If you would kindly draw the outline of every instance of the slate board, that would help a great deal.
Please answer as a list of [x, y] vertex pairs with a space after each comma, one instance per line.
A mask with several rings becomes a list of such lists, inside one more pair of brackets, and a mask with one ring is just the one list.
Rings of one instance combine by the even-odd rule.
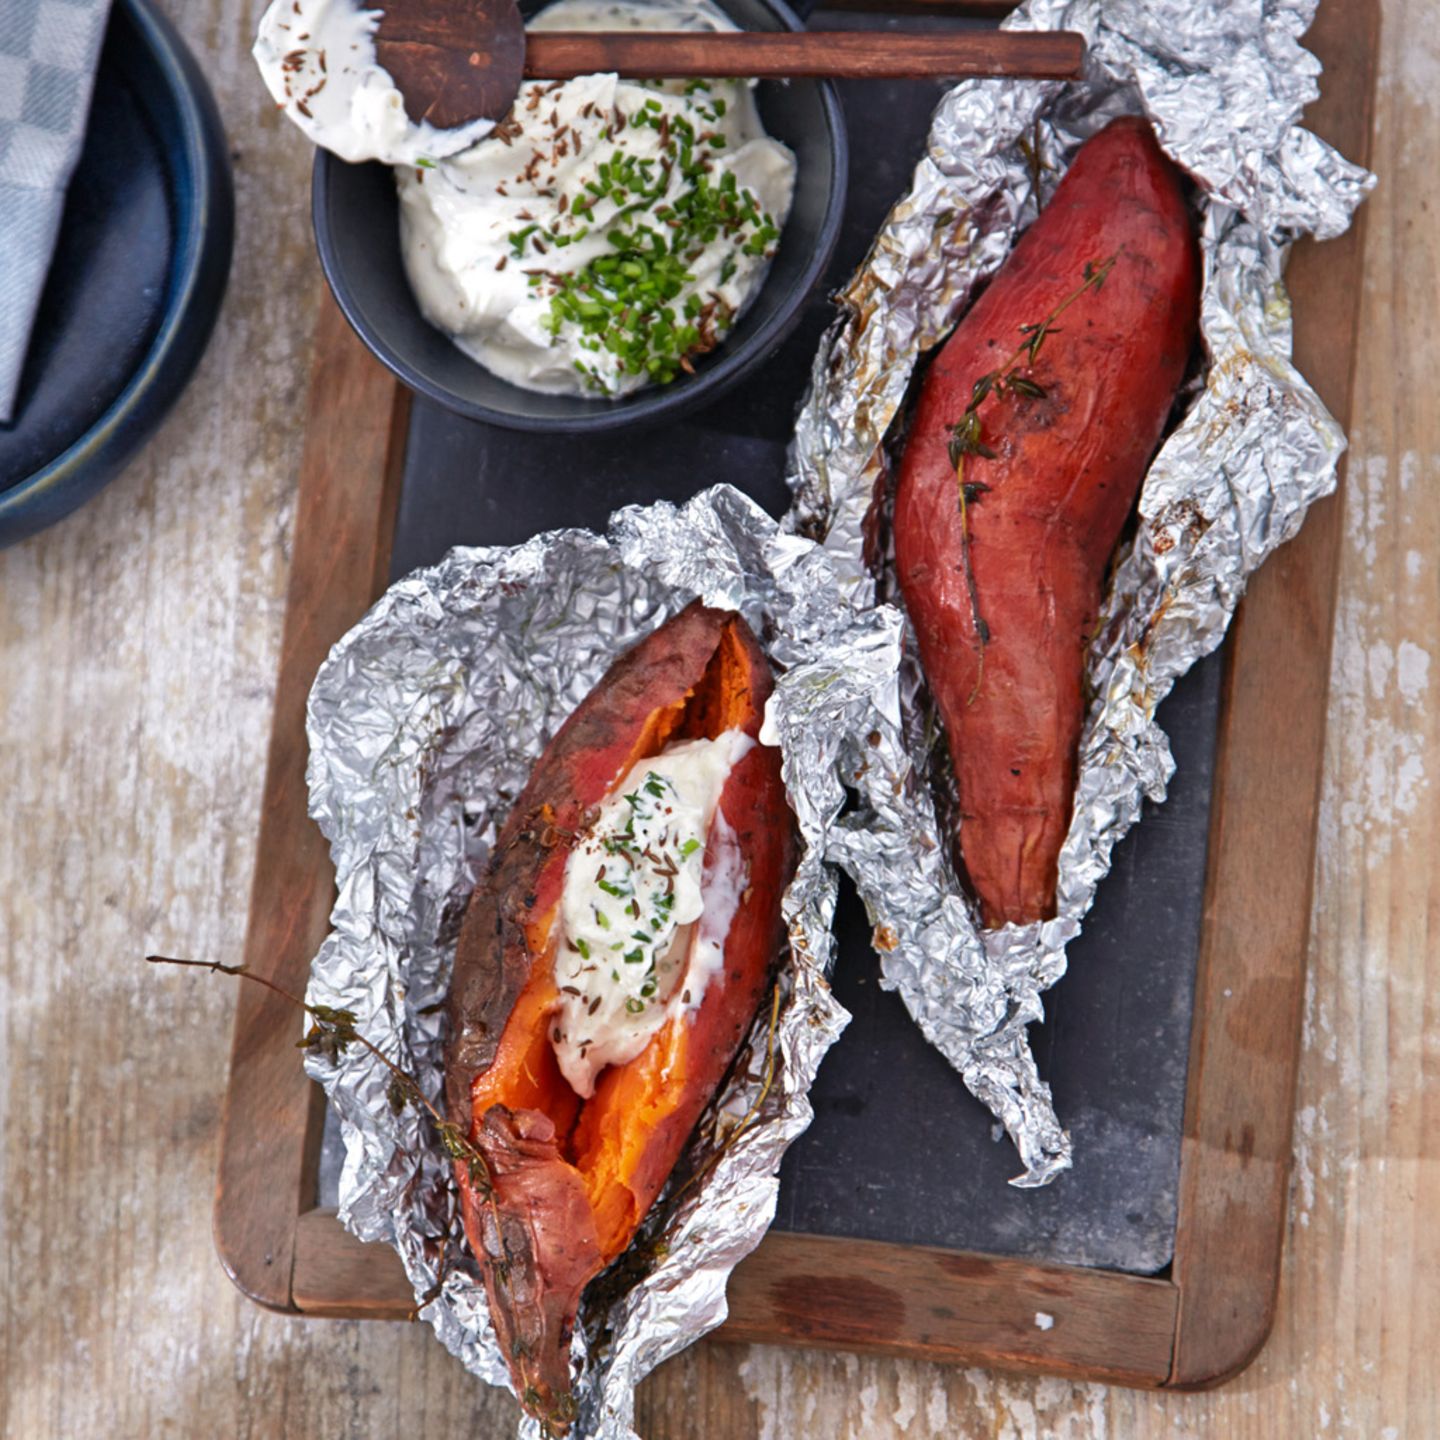
[[[1019, 1191], [1005, 1182], [1021, 1168], [1011, 1147], [940, 1055], [926, 1044], [896, 995], [882, 992], [863, 908], [846, 881], [838, 914], [836, 992], [855, 1019], [822, 1068], [812, 1095], [817, 1119], [786, 1156], [776, 1228], [1043, 1259], [1145, 1274], [1160, 1272], [1171, 1262], [1195, 967], [1198, 953], [1222, 660], [1217, 655], [1186, 677], [1160, 712], [1179, 766], [1166, 806], [1154, 808], [1121, 847], [1082, 937], [1070, 949], [1070, 973], [1047, 998], [1047, 1021], [1031, 1033], [1037, 1058], [1075, 1143], [1076, 1168], [1044, 1191]], [[825, 297], [854, 271], [891, 203], [906, 188], [942, 86], [911, 82], [867, 81], [841, 84], [852, 149], [846, 222], [824, 288], [812, 299], [798, 328], [762, 371], [712, 408], [685, 422], [639, 434], [575, 438], [522, 435], [463, 420], [417, 396], [411, 414], [390, 578], [438, 561], [452, 544], [518, 544], [541, 530], [576, 525], [602, 529], [611, 511], [625, 504], [683, 500], [716, 482], [734, 483], [778, 517], [788, 506], [783, 459], [819, 337], [834, 314]], [[340, 1159], [336, 1120], [327, 1114], [319, 1203], [334, 1204]]]

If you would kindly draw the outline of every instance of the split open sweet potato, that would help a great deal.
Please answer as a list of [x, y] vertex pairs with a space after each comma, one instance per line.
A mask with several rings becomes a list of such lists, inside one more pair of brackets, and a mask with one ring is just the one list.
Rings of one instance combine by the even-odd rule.
[[1049, 203], [947, 342], [926, 376], [903, 459], [896, 497], [894, 536], [898, 578], [953, 761], [960, 801], [959, 858], [988, 926], [1044, 920], [1055, 912], [1058, 859], [1071, 819], [1083, 706], [1084, 659], [1095, 630], [1107, 570], [1195, 346], [1199, 306], [1199, 255], [1182, 179], [1142, 119], [1115, 120], [1082, 148]]
[[692, 1010], [670, 1015], [635, 1058], [602, 1070], [588, 1099], [570, 1087], [555, 1054], [560, 905], [568, 860], [603, 803], [634, 765], [683, 740], [714, 739], [737, 729], [756, 741], [773, 674], [742, 618], [696, 602], [620, 657], [549, 743], [505, 825], [464, 917], [449, 1005], [450, 1037], [446, 1074], [446, 1109], [482, 1154], [488, 1176], [457, 1162], [466, 1236], [484, 1272], [491, 1313], [525, 1407], [563, 1433], [569, 1415], [570, 1344], [582, 1291], [626, 1246], [662, 1187], [751, 1024], [784, 938], [780, 901], [793, 869], [793, 828], [781, 778], [779, 751], [750, 743], [723, 781], [704, 858], [702, 894], [708, 893], [717, 830], [743, 859], [743, 886], [732, 885], [721, 962]]

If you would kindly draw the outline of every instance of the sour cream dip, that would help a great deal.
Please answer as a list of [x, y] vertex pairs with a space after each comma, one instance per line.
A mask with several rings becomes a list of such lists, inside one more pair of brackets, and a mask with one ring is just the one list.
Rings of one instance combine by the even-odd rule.
[[620, 781], [568, 858], [560, 902], [558, 949], [553, 969], [559, 997], [551, 1026], [552, 1045], [564, 1077], [578, 1096], [591, 1097], [600, 1071], [635, 1059], [667, 1020], [693, 1012], [723, 965], [725, 940], [749, 878], [738, 840], [717, 806], [727, 777], [755, 741], [737, 729], [713, 739], [680, 742], [635, 765]]
[[[761, 288], [794, 198], [795, 156], [763, 131], [750, 80], [628, 81], [611, 74], [523, 84], [508, 117], [443, 131], [409, 119], [395, 81], [378, 61], [374, 40], [381, 13], [348, 0], [273, 0], [262, 19], [253, 52], [276, 104], [315, 142], [348, 162], [379, 160], [396, 166], [403, 262], [422, 314], [476, 362], [515, 385], [539, 392], [614, 398], [675, 379], [721, 343]], [[736, 30], [712, 0], [560, 0], [529, 21], [530, 30]]]
[[[791, 150], [764, 134], [749, 81], [632, 82], [606, 74], [523, 86], [512, 112], [487, 138], [447, 160], [435, 156], [398, 171], [403, 262], [421, 311], [466, 353], [505, 380], [531, 390], [612, 398], [674, 379], [722, 342], [764, 281], [792, 202], [796, 164]], [[529, 23], [534, 30], [736, 29], [708, 0], [560, 0]]]
[[381, 13], [347, 0], [274, 0], [261, 19], [252, 53], [275, 103], [316, 144], [351, 162], [376, 160], [392, 164], [426, 163], [467, 148], [492, 130], [495, 122], [485, 119], [445, 131], [410, 119], [392, 76], [378, 62], [374, 40]]

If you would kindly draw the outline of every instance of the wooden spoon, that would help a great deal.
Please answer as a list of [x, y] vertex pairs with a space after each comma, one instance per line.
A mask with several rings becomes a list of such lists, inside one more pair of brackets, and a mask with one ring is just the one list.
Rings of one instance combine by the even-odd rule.
[[399, 87], [410, 119], [447, 130], [480, 118], [501, 119], [509, 111], [523, 79], [570, 79], [584, 74], [613, 72], [628, 78], [825, 76], [834, 78], [1014, 76], [1068, 80], [1080, 76], [1084, 55], [1084, 37], [1070, 32], [987, 32], [908, 34], [852, 32], [550, 32], [527, 35], [515, 0], [385, 0], [375, 39], [377, 58]]

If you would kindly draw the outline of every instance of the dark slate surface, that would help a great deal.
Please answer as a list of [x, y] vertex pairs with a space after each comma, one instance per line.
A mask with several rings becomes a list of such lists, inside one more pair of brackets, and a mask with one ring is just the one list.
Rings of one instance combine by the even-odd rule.
[[1187, 676], [1162, 711], [1179, 767], [1167, 805], [1153, 808], [1122, 846], [1079, 940], [1069, 950], [1069, 974], [1046, 996], [1047, 1020], [1030, 1034], [1040, 1066], [1075, 1144], [1075, 1168], [1044, 1191], [1019, 1191], [1005, 1183], [1020, 1169], [1013, 1148], [938, 1053], [926, 1046], [897, 996], [880, 990], [862, 906], [846, 884], [839, 913], [836, 994], [856, 1018], [827, 1060], [812, 1093], [816, 1121], [786, 1157], [777, 1223], [781, 1228], [1027, 1256], [1146, 1273], [1162, 1270], [1173, 1254], [1176, 1185], [1209, 810], [1220, 667], [1209, 662]]
[[[911, 1023], [897, 997], [880, 990], [863, 909], [846, 884], [839, 913], [837, 993], [856, 1018], [822, 1069], [813, 1097], [817, 1120], [786, 1157], [777, 1225], [791, 1230], [1022, 1255], [1151, 1274], [1167, 1265], [1173, 1252], [1176, 1181], [1209, 811], [1220, 668], [1213, 661], [1186, 678], [1162, 712], [1180, 766], [1168, 804], [1154, 811], [1122, 847], [1082, 937], [1071, 949], [1070, 973], [1049, 998], [1047, 1022], [1032, 1034], [1042, 1072], [1075, 1139], [1076, 1168], [1044, 1192], [1018, 1191], [1005, 1183], [1019, 1168], [1010, 1144], [996, 1140], [991, 1119]], [[414, 408], [393, 564], [395, 576], [438, 559], [451, 544], [510, 544], [561, 524], [599, 527], [619, 504], [686, 498], [716, 481], [737, 484], [778, 515], [786, 507], [782, 457], [816, 344], [831, 312], [817, 295], [802, 325], [765, 371], [708, 412], [670, 429], [584, 441], [514, 435], [453, 418], [425, 401]], [[852, 143], [850, 209], [830, 279], [836, 285], [850, 273], [919, 154], [938, 87], [898, 81], [842, 85]], [[331, 1197], [338, 1167], [332, 1143], [321, 1191]]]

